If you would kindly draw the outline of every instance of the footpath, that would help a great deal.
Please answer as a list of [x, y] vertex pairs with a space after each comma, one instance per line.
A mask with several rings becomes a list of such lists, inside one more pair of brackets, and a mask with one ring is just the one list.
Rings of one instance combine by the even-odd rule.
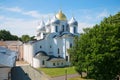
[[[16, 67], [15, 66], [12, 70], [12, 76], [11, 74], [12, 80], [66, 80], [66, 75], [64, 76], [62, 76], [51, 78], [44, 74], [43, 72], [39, 71], [38, 71], [32, 67], [27, 63], [23, 62], [17, 62]], [[67, 80], [70, 78], [81, 76], [78, 74], [69, 74], [71, 75], [67, 75]]]

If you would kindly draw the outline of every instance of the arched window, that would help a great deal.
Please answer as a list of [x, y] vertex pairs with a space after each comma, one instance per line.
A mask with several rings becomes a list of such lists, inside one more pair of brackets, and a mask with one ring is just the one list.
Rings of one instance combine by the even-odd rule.
[[69, 25], [67, 23], [66, 27], [66, 31], [69, 31]]
[[58, 26], [55, 26], [55, 31], [58, 32]]
[[74, 27], [74, 33], [76, 33], [76, 27]]
[[58, 55], [60, 52], [59, 47], [58, 49]]
[[52, 48], [51, 44], [50, 47], [51, 48]]
[[53, 63], [53, 66], [55, 66], [55, 63]]
[[41, 48], [42, 48], [41, 44], [40, 47]]
[[64, 25], [62, 25], [62, 31], [64, 31]]
[[72, 43], [70, 43], [70, 48], [72, 48]]
[[66, 56], [66, 61], [68, 61], [68, 56]]
[[44, 59], [42, 62], [42, 65], [46, 64], [45, 63]]

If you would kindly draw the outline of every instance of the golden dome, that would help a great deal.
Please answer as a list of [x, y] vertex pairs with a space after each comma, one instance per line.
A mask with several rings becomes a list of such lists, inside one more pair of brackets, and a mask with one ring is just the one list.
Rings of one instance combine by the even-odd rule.
[[63, 14], [61, 10], [56, 14], [56, 18], [60, 20], [67, 20], [65, 15]]

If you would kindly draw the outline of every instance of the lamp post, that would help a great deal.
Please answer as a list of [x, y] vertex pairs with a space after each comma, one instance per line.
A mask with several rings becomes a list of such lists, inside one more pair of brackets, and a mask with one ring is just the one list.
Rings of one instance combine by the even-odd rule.
[[65, 68], [65, 80], [67, 80], [67, 68]]

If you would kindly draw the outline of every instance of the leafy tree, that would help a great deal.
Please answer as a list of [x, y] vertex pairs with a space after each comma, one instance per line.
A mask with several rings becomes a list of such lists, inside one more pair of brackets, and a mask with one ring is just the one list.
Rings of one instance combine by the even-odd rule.
[[79, 38], [75, 38], [75, 44], [69, 51], [71, 58], [71, 62], [74, 66], [75, 64], [76, 69], [79, 73], [86, 72], [87, 74], [87, 78], [93, 78], [97, 80], [110, 80], [114, 79], [117, 75], [120, 75], [120, 12], [117, 14], [104, 19], [100, 24], [101, 25], [95, 25], [93, 28], [89, 29], [91, 28], [84, 29], [84, 33], [80, 35], [80, 37]]
[[22, 35], [21, 39], [23, 42], [27, 42], [31, 40], [32, 39], [28, 36], [30, 35]]
[[12, 35], [9, 31], [4, 30], [0, 30], [0, 40], [18, 40], [18, 37], [16, 35]]

